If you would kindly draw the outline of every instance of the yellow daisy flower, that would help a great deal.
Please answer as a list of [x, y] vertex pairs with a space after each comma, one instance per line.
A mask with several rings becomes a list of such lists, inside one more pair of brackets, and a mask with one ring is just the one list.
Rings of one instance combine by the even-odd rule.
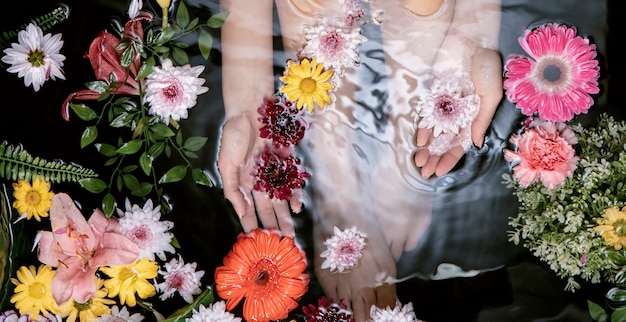
[[106, 299], [105, 297], [107, 293], [106, 289], [103, 288], [103, 280], [96, 277], [96, 295], [83, 303], [79, 303], [71, 299], [59, 307], [59, 312], [66, 322], [74, 322], [79, 321], [83, 322], [90, 321], [96, 321], [97, 318], [103, 315], [111, 312], [110, 305], [116, 304], [114, 300]]
[[50, 183], [37, 176], [33, 181], [32, 187], [25, 179], [19, 179], [18, 182], [13, 184], [13, 195], [16, 199], [13, 204], [13, 207], [17, 210], [20, 215], [20, 219], [25, 218], [29, 219], [34, 216], [37, 221], [41, 221], [40, 217], [47, 217], [49, 209], [51, 208], [51, 199], [54, 195], [54, 193], [50, 191]]
[[56, 272], [48, 265], [40, 265], [37, 269], [33, 264], [28, 267], [24, 266], [20, 267], [16, 274], [17, 278], [11, 278], [12, 283], [16, 286], [14, 290], [14, 295], [10, 298], [10, 302], [15, 304], [15, 308], [19, 310], [20, 315], [29, 314], [32, 320], [36, 320], [39, 314], [45, 315], [49, 313], [56, 313], [57, 306], [51, 293], [50, 287], [52, 279]]
[[147, 280], [157, 278], [158, 270], [158, 266], [155, 262], [151, 261], [147, 258], [143, 258], [135, 261], [131, 264], [127, 265], [106, 267], [101, 267], [100, 270], [111, 278], [103, 282], [108, 291], [108, 296], [111, 297], [119, 296], [120, 302], [122, 305], [126, 304], [132, 307], [136, 305], [135, 293], [143, 299], [156, 295], [156, 290], [154, 285]]
[[615, 248], [615, 250], [619, 250], [626, 246], [626, 206], [620, 210], [617, 208], [607, 208], [602, 218], [598, 219], [598, 225], [593, 229], [600, 233], [606, 244]]
[[280, 90], [290, 101], [297, 102], [296, 107], [301, 110], [304, 105], [311, 112], [314, 108], [314, 101], [321, 109], [326, 104], [330, 104], [331, 100], [328, 91], [335, 87], [328, 80], [333, 76], [333, 70], [328, 70], [324, 71], [324, 64], [318, 64], [314, 56], [311, 62], [305, 58], [298, 64], [289, 60], [285, 75], [279, 78], [284, 84]]

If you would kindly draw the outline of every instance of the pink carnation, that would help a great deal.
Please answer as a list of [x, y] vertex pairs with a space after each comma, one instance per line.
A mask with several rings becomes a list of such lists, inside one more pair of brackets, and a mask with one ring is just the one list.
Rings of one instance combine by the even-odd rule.
[[535, 121], [521, 134], [513, 134], [509, 141], [517, 147], [515, 151], [504, 149], [504, 156], [507, 161], [514, 163], [513, 172], [516, 179], [523, 188], [539, 180], [549, 189], [553, 189], [562, 184], [575, 170], [579, 159], [572, 145], [577, 143], [577, 138], [572, 130], [566, 124], [543, 121]]

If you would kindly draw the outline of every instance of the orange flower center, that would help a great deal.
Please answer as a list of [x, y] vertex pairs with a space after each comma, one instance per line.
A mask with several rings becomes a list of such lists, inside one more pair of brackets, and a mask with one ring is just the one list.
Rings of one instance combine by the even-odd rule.
[[303, 78], [300, 83], [299, 87], [301, 91], [307, 94], [310, 94], [314, 92], [316, 88], [316, 81], [309, 77], [305, 78]]
[[279, 269], [275, 262], [270, 259], [266, 258], [261, 258], [255, 263], [251, 266], [248, 272], [248, 280], [252, 282], [254, 288], [258, 291], [264, 291], [264, 293], [269, 293], [277, 287], [278, 283]]
[[35, 298], [39, 299], [42, 298], [45, 293], [46, 289], [44, 285], [42, 283], [36, 282], [29, 286], [28, 291], [29, 296]]
[[40, 203], [41, 199], [41, 198], [40, 194], [36, 191], [32, 190], [34, 191], [29, 191], [26, 195], [26, 202], [32, 205], [36, 205]]

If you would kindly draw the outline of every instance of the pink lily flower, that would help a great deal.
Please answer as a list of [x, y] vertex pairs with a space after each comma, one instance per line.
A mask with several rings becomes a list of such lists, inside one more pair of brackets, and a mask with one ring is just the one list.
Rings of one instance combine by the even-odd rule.
[[138, 247], [129, 239], [121, 234], [119, 224], [116, 219], [107, 219], [100, 210], [96, 210], [87, 221], [69, 196], [63, 193], [57, 193], [52, 199], [52, 206], [50, 210], [50, 216], [52, 231], [40, 231], [37, 236], [38, 249], [38, 259], [43, 263], [57, 268], [51, 284], [51, 292], [57, 304], [61, 305], [72, 298], [79, 303], [83, 303], [96, 294], [95, 273], [100, 266], [125, 265], [132, 263], [137, 257], [139, 252]]
[[[125, 40], [134, 40], [142, 42], [144, 37], [143, 20], [152, 21], [153, 19], [152, 15], [146, 12], [141, 12], [138, 16], [130, 20], [125, 24], [122, 35], [123, 35], [123, 40], [106, 31], [101, 31], [98, 36], [92, 42], [89, 49], [88, 57], [95, 74], [97, 80], [105, 82], [110, 86], [107, 91], [114, 94], [139, 95], [140, 86], [143, 86], [136, 79], [139, 67], [141, 66], [141, 57], [139, 51], [135, 47], [135, 56], [133, 62], [129, 68], [125, 68], [121, 66], [120, 59], [123, 51], [116, 49], [117, 46]], [[62, 115], [65, 120], [69, 122], [69, 103], [73, 100], [97, 100], [102, 94], [102, 92], [97, 92], [90, 89], [83, 89], [68, 95], [63, 104]], [[115, 85], [111, 87], [110, 78], [112, 74], [116, 81]]]

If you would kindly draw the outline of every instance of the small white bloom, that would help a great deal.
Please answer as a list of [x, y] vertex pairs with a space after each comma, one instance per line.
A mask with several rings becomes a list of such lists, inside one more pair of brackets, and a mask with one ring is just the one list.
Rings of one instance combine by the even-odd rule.
[[170, 117], [176, 121], [187, 118], [189, 114], [187, 110], [195, 106], [197, 102], [197, 96], [208, 91], [208, 87], [202, 86], [206, 80], [198, 76], [205, 70], [203, 65], [192, 67], [188, 64], [183, 66], [174, 66], [171, 60], [165, 59], [160, 67], [154, 67], [153, 71], [146, 79], [146, 90], [145, 101], [150, 104], [150, 108], [149, 113], [160, 117], [164, 123], [169, 124]]
[[126, 201], [126, 213], [120, 209], [116, 209], [120, 217], [119, 221], [122, 234], [130, 239], [137, 244], [139, 251], [138, 259], [147, 258], [153, 261], [155, 260], [155, 254], [162, 260], [166, 260], [165, 252], [175, 253], [175, 250], [171, 243], [174, 234], [167, 232], [173, 227], [174, 223], [170, 221], [160, 221], [161, 214], [160, 209], [160, 205], [154, 208], [152, 200], [148, 200], [142, 208], [137, 205], [131, 205], [128, 199]]
[[389, 308], [391, 307], [387, 307], [383, 309], [379, 308], [374, 305], [370, 308], [370, 318], [367, 322], [415, 322], [419, 321], [416, 317], [413, 307], [412, 303], [409, 303], [403, 306], [398, 300], [394, 309]]
[[358, 231], [355, 226], [342, 231], [336, 226], [334, 228], [334, 235], [323, 243], [327, 248], [319, 255], [326, 260], [322, 263], [321, 268], [324, 269], [329, 268], [331, 272], [347, 272], [358, 266], [362, 257], [362, 251], [366, 245], [366, 235]]
[[175, 292], [177, 292], [182, 296], [185, 301], [189, 303], [193, 302], [193, 295], [201, 293], [201, 282], [200, 280], [204, 274], [204, 270], [196, 271], [197, 263], [194, 262], [185, 264], [181, 256], [179, 254], [178, 259], [174, 258], [164, 264], [165, 271], [159, 269], [159, 274], [163, 275], [164, 281], [156, 285], [157, 291], [164, 293], [159, 297], [163, 300], [172, 297]]
[[469, 127], [477, 114], [480, 102], [479, 96], [474, 93], [474, 87], [469, 75], [461, 75], [456, 74], [435, 79], [429, 93], [422, 98], [417, 104], [417, 111], [419, 116], [418, 127], [433, 129], [433, 135], [436, 137], [443, 133], [448, 133], [457, 134], [463, 129]]
[[207, 307], [200, 305], [197, 310], [193, 309], [193, 313], [191, 317], [186, 319], [185, 322], [205, 322], [209, 321], [214, 322], [241, 322], [241, 318], [236, 317], [231, 313], [226, 311], [224, 301], [219, 301], [211, 304]]
[[104, 314], [97, 318], [97, 322], [139, 322], [144, 320], [144, 316], [139, 313], [135, 313], [131, 315], [130, 314], [124, 305], [121, 309], [116, 305], [112, 305], [110, 313]]
[[128, 14], [130, 18], [136, 18], [139, 12], [143, 7], [143, 1], [141, 0], [131, 0], [128, 11]]
[[344, 68], [351, 66], [359, 66], [360, 62], [358, 47], [367, 39], [362, 35], [359, 27], [352, 27], [338, 26], [329, 22], [329, 19], [319, 16], [316, 25], [304, 27], [304, 35], [306, 43], [300, 52], [300, 56], [308, 58], [316, 57], [318, 62], [324, 63], [326, 68], [333, 68], [337, 75], [342, 75]]
[[21, 315], [15, 310], [11, 309], [3, 312], [0, 315], [0, 322], [62, 322], [63, 320], [59, 314], [54, 314], [50, 313], [46, 314], [39, 314], [37, 319], [31, 319], [28, 313]]
[[6, 68], [9, 73], [17, 73], [19, 77], [23, 77], [25, 86], [32, 86], [36, 93], [48, 79], [65, 79], [62, 69], [63, 63], [65, 56], [59, 53], [64, 42], [61, 39], [61, 34], [48, 34], [44, 35], [41, 28], [32, 23], [26, 27], [26, 29], [18, 32], [18, 43], [12, 43], [10, 48], [4, 50], [5, 56], [2, 57], [1, 61], [12, 66]]

